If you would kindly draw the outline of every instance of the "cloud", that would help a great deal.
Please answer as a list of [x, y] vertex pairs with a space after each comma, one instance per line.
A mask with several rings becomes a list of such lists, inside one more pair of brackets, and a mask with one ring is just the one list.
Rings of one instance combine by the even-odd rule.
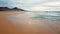
[[58, 1], [54, 2], [51, 2], [45, 3], [38, 5], [34, 6], [30, 8], [29, 9], [29, 10], [36, 11], [60, 11], [60, 2]]
[[28, 8], [41, 3], [44, 1], [47, 1], [45, 0], [0, 0], [0, 5], [6, 6], [11, 7], [9, 6], [16, 7], [14, 6], [18, 7], [23, 8]]
[[[57, 8], [57, 10], [60, 9], [56, 7], [59, 7], [60, 7], [60, 0], [0, 0], [0, 6], [6, 6], [11, 8], [14, 7], [22, 8], [28, 10], [39, 11], [46, 10], [55, 10]], [[53, 8], [54, 9], [52, 9], [52, 8]]]
[[54, 2], [51, 2], [42, 4], [45, 6], [52, 7], [60, 7], [60, 2], [58, 1]]

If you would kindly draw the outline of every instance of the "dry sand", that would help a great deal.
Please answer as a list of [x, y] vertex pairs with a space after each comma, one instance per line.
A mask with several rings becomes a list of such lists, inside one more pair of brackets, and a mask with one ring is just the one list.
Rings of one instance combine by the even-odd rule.
[[0, 11], [0, 34], [17, 34], [16, 28], [14, 27], [17, 27], [13, 25], [11, 21], [10, 21], [5, 17], [12, 15], [20, 14], [24, 12], [11, 11]]

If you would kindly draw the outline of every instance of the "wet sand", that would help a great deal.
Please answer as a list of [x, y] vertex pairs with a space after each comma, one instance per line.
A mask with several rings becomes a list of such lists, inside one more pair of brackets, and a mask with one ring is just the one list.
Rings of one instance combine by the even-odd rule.
[[[45, 19], [33, 19], [29, 17], [30, 15], [26, 16], [26, 15], [24, 15], [24, 12], [14, 12], [14, 11], [13, 12], [0, 12], [0, 27], [1, 29], [0, 29], [1, 34], [60, 34], [60, 21], [51, 21], [51, 20], [45, 20]], [[11, 19], [10, 17], [8, 18], [8, 16], [11, 16], [13, 19]], [[11, 15], [12, 15], [12, 16]]]

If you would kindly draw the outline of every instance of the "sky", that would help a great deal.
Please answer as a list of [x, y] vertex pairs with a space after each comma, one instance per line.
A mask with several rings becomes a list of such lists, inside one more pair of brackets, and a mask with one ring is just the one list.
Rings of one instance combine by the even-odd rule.
[[60, 11], [60, 0], [0, 0], [0, 6], [3, 7], [7, 7], [11, 8], [16, 7], [21, 8], [26, 10], [35, 11]]

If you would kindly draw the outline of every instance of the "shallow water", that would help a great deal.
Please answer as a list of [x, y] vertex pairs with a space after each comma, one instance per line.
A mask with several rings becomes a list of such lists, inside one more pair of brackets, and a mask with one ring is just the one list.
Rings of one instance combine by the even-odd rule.
[[60, 21], [60, 12], [59, 11], [55, 11], [54, 13], [54, 11], [48, 12], [47, 11], [43, 12], [38, 11], [34, 12], [35, 11], [31, 12], [26, 12], [23, 14], [21, 14], [9, 16], [9, 18], [15, 21], [16, 19], [20, 18], [24, 19], [22, 18], [27, 19], [32, 19], [30, 18], [35, 19], [42, 19], [53, 20]]
[[37, 12], [33, 13], [39, 15], [37, 16], [32, 17], [34, 18], [38, 19], [36, 18], [40, 19], [44, 19], [51, 20], [55, 20], [59, 21], [60, 19], [60, 12], [59, 11], [55, 12], [51, 11], [53, 12], [49, 12], [45, 11], [47, 12]]

